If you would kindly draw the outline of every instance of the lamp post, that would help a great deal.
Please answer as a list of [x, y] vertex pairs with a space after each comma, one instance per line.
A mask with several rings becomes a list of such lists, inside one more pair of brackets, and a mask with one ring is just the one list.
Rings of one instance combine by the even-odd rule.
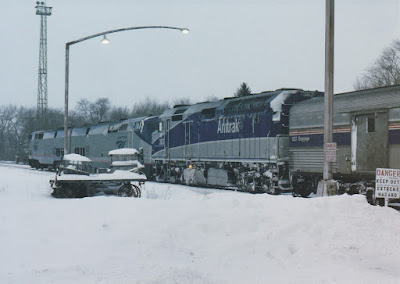
[[174, 27], [166, 26], [137, 26], [135, 27], [121, 28], [94, 34], [77, 40], [68, 42], [66, 43], [65, 64], [65, 94], [64, 117], [64, 155], [69, 153], [68, 148], [68, 103], [69, 97], [68, 99], [69, 85], [69, 50], [70, 46], [79, 43], [96, 37], [103, 36], [103, 39], [100, 41], [104, 44], [108, 44], [109, 40], [105, 37], [108, 34], [132, 30], [147, 29], [167, 29], [178, 30], [185, 34], [189, 33], [189, 29], [185, 28]]

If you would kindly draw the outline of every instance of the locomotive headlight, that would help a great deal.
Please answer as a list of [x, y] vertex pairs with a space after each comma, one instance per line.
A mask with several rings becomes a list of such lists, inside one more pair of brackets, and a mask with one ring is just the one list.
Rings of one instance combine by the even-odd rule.
[[191, 169], [193, 168], [192, 164], [190, 164], [188, 168]]

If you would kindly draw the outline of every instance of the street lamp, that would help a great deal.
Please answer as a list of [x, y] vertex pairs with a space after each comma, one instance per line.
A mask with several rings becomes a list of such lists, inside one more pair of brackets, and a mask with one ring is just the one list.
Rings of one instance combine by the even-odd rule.
[[68, 105], [69, 75], [69, 47], [72, 45], [91, 39], [96, 37], [103, 36], [103, 39], [100, 41], [104, 44], [108, 44], [110, 42], [106, 36], [108, 34], [120, 32], [124, 31], [144, 29], [167, 29], [178, 30], [185, 34], [189, 34], [189, 29], [185, 28], [174, 27], [166, 26], [139, 26], [135, 27], [122, 28], [108, 31], [95, 34], [73, 41], [67, 42], [66, 45], [65, 69], [65, 94], [64, 117], [64, 155], [69, 153], [68, 148]]
[[104, 35], [102, 40], [101, 41], [102, 44], [108, 44], [110, 42], [108, 38]]

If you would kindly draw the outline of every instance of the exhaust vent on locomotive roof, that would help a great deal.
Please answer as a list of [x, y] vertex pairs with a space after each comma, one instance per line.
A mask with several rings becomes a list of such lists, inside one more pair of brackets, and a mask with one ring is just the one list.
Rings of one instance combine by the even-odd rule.
[[179, 109], [174, 112], [174, 114], [180, 114], [184, 113], [187, 109], [188, 108], [181, 108], [183, 109]]
[[178, 105], [174, 105], [173, 108], [183, 107], [187, 107], [190, 105], [184, 104], [176, 104]]
[[303, 89], [299, 88], [279, 88], [281, 89], [276, 89], [276, 91], [283, 91], [294, 90], [303, 91]]

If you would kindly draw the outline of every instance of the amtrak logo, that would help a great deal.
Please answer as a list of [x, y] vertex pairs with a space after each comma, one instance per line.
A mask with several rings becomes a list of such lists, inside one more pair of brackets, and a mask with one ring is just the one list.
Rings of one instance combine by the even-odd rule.
[[217, 133], [223, 133], [221, 134], [232, 133], [237, 133], [240, 131], [239, 128], [239, 119], [237, 118], [233, 119], [232, 123], [229, 119], [224, 118], [220, 118], [218, 122], [218, 126]]
[[119, 140], [117, 141], [116, 142], [117, 148], [124, 148], [125, 144], [126, 144], [126, 140]]

